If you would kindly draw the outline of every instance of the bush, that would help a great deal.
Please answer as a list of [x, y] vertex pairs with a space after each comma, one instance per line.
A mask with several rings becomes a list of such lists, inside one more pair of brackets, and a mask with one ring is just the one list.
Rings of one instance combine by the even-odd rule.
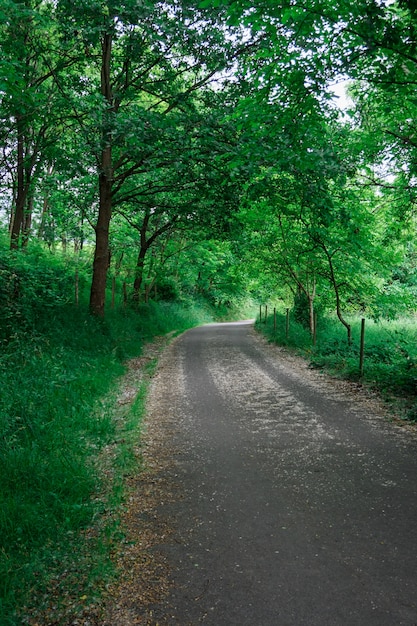
[[309, 307], [309, 303], [307, 297], [303, 291], [299, 290], [295, 295], [294, 300], [293, 316], [295, 321], [308, 330], [310, 326]]

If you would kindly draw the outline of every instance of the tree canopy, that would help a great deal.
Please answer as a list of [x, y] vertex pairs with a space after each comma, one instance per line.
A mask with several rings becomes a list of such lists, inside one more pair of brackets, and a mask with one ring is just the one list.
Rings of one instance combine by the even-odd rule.
[[[244, 291], [258, 295], [268, 287], [289, 303], [303, 294], [308, 304], [310, 329], [313, 333], [315, 306], [335, 311], [349, 333], [346, 311], [367, 310], [374, 315], [391, 315], [410, 306], [415, 273], [413, 248], [417, 173], [416, 87], [417, 77], [417, 10], [413, 1], [361, 0], [352, 4], [342, 0], [256, 0], [146, 1], [68, 0], [2, 0], [0, 7], [0, 143], [1, 219], [13, 250], [22, 251], [38, 238], [52, 250], [90, 254], [91, 266], [90, 310], [99, 317], [105, 314], [106, 291], [116, 276], [123, 281], [124, 301], [134, 304], [155, 294], [178, 293], [180, 269], [184, 290], [205, 291], [215, 300], [226, 301]], [[336, 85], [346, 85], [342, 105], [335, 94]], [[186, 259], [195, 266], [192, 288]]]

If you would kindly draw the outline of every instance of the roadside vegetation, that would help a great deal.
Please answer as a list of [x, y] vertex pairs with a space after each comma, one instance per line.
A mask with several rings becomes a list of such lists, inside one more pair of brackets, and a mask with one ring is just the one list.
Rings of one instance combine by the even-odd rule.
[[316, 339], [314, 344], [308, 328], [295, 318], [294, 311], [290, 312], [288, 323], [286, 312], [276, 312], [275, 325], [273, 315], [262, 316], [261, 321], [258, 314], [256, 326], [270, 341], [296, 351], [310, 362], [312, 367], [325, 370], [335, 376], [358, 382], [379, 393], [388, 403], [392, 403], [396, 413], [406, 420], [417, 422], [417, 320], [413, 317], [393, 320], [381, 319], [377, 320], [367, 319], [365, 327], [362, 373], [360, 369], [360, 356], [361, 318], [357, 316], [348, 316], [352, 331], [352, 340], [350, 344], [347, 340], [345, 330], [336, 317], [328, 315], [318, 318]]
[[[3, 247], [0, 251], [0, 567], [0, 623], [5, 626], [36, 622], [37, 612], [54, 607], [54, 620], [59, 618], [59, 605], [73, 606], [74, 615], [88, 604], [94, 604], [112, 573], [111, 554], [115, 542], [119, 541], [118, 511], [123, 499], [123, 476], [133, 461], [132, 447], [138, 441], [146, 387], [146, 376], [134, 402], [122, 419], [114, 412], [118, 382], [125, 371], [128, 359], [141, 355], [145, 344], [156, 336], [179, 333], [189, 327], [221, 317], [221, 312], [203, 298], [180, 302], [151, 302], [133, 307], [117, 306], [103, 320], [90, 315], [84, 299], [88, 277], [72, 257], [35, 250], [15, 256]], [[74, 280], [76, 268], [81, 289], [78, 307], [74, 302]]]
[[[133, 425], [128, 437], [119, 436], [111, 408], [127, 359], [139, 357], [147, 341], [206, 321], [255, 317], [258, 303], [278, 302], [292, 313], [289, 334], [281, 316], [274, 332], [270, 318], [261, 327], [272, 339], [302, 351], [312, 363], [402, 398], [409, 420], [417, 415], [415, 399], [417, 284], [416, 218], [417, 188], [417, 10], [410, 0], [312, 0], [308, 2], [233, 0], [167, 0], [160, 2], [93, 0], [1, 0], [0, 15], [0, 622], [6, 626], [22, 624], [16, 608], [45, 603], [45, 591], [54, 579], [58, 604], [68, 592], [75, 603], [89, 603], [108, 574], [112, 541], [117, 541], [117, 507], [123, 497], [123, 463], [132, 456], [122, 447], [109, 471], [99, 469], [106, 450], [137, 436], [144, 388], [125, 422]], [[359, 318], [367, 318], [363, 374], [358, 373]]]

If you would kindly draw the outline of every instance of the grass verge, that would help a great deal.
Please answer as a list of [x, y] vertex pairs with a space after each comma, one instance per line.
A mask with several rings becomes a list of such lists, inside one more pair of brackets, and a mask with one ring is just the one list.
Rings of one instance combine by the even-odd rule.
[[310, 361], [312, 367], [324, 369], [333, 375], [343, 378], [357, 381], [380, 393], [387, 401], [392, 402], [405, 420], [417, 421], [417, 322], [413, 319], [401, 319], [393, 321], [382, 320], [378, 321], [366, 320], [363, 375], [359, 370], [360, 355], [360, 334], [361, 318], [351, 318], [353, 342], [348, 346], [346, 332], [338, 320], [332, 317], [324, 317], [319, 319], [316, 344], [312, 346], [312, 341], [308, 330], [291, 318], [287, 334], [286, 315], [277, 313], [275, 328], [273, 316], [256, 323], [256, 327], [271, 341], [295, 350]]
[[[134, 448], [139, 445], [140, 427], [146, 393], [146, 378], [128, 392], [134, 394], [133, 401], [125, 404], [119, 395], [122, 377], [128, 375], [127, 360], [140, 357], [145, 343], [158, 335], [180, 331], [206, 321], [211, 321], [209, 309], [152, 303], [135, 311], [125, 309], [110, 312], [105, 321], [92, 318], [82, 310], [64, 303], [59, 307], [39, 310], [35, 320], [32, 316], [5, 336], [0, 347], [0, 525], [0, 623], [4, 626], [47, 624], [64, 625], [88, 610], [89, 619], [99, 614], [100, 595], [113, 574], [111, 556], [115, 542], [120, 540], [118, 511], [123, 499], [123, 477], [139, 460]], [[148, 361], [145, 367], [148, 378], [156, 362]]]

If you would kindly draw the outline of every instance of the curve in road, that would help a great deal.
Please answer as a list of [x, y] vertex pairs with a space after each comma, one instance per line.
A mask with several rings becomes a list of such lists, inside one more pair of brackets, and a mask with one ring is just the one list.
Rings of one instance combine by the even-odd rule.
[[359, 397], [345, 384], [324, 377], [308, 369], [301, 361], [259, 338], [249, 323], [207, 325], [187, 332], [171, 344], [165, 352], [150, 392], [148, 420], [167, 420], [166, 440], [172, 459], [167, 478], [171, 497], [158, 505], [158, 517], [169, 520], [174, 532], [155, 548], [169, 562], [172, 585], [166, 601], [152, 608], [153, 623], [258, 626], [390, 625], [417, 625], [417, 442], [415, 436], [382, 418], [369, 397]]

